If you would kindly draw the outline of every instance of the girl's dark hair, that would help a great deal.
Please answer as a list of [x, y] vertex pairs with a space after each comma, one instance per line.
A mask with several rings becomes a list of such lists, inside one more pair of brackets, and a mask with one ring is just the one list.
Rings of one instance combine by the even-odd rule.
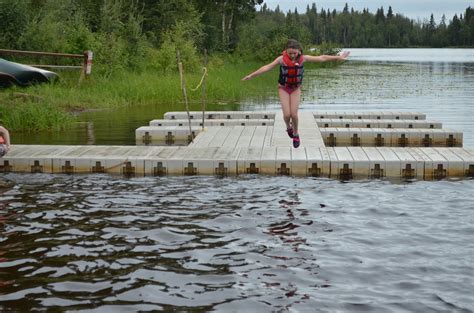
[[296, 40], [294, 39], [289, 39], [287, 42], [286, 49], [293, 48], [291, 49], [295, 49], [302, 50], [300, 43]]

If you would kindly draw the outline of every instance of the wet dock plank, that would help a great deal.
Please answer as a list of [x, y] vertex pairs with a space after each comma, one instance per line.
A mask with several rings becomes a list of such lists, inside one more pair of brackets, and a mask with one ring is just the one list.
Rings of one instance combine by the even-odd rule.
[[[288, 136], [281, 112], [207, 112], [205, 116], [209, 125], [202, 129], [199, 125], [200, 112], [191, 112], [193, 126], [196, 136], [190, 145], [172, 146], [179, 137], [186, 142], [190, 138], [186, 112], [171, 112], [153, 126], [144, 126], [136, 130], [137, 146], [119, 146], [13, 145], [11, 151], [0, 160], [0, 172], [57, 173], [105, 173], [140, 176], [191, 175], [215, 175], [220, 176], [250, 174], [283, 175], [325, 177], [340, 179], [373, 178], [378, 179], [388, 177], [404, 179], [423, 179], [432, 180], [453, 177], [474, 177], [474, 148], [462, 148], [462, 133], [437, 128], [441, 123], [425, 121], [425, 115], [417, 112], [302, 112], [299, 117], [300, 148], [292, 148], [292, 140]], [[327, 147], [322, 139], [328, 140], [329, 132], [338, 139], [337, 147]], [[149, 145], [153, 140], [166, 141], [168, 145], [164, 146]], [[343, 127], [349, 122], [362, 127]], [[393, 128], [379, 128], [390, 123]], [[334, 127], [319, 127], [325, 123]], [[364, 127], [364, 123], [370, 123], [370, 128]]]

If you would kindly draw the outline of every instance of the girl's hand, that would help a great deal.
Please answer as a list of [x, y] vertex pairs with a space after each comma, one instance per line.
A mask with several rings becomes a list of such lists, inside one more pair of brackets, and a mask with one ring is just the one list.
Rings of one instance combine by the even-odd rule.
[[241, 79], [242, 81], [246, 81], [252, 79], [252, 76], [250, 75], [248, 75], [246, 76]]
[[342, 52], [339, 56], [340, 60], [344, 61], [345, 60], [347, 59], [350, 53], [349, 51], [346, 51]]

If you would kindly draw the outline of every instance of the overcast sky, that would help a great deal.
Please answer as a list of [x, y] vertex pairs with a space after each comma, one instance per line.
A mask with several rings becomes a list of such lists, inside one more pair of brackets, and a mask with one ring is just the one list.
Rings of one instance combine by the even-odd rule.
[[356, 10], [361, 11], [365, 8], [368, 8], [370, 12], [375, 13], [377, 9], [383, 6], [385, 14], [387, 13], [388, 7], [391, 6], [394, 14], [400, 13], [407, 17], [417, 20], [429, 19], [432, 12], [436, 21], [440, 20], [444, 13], [448, 21], [456, 14], [458, 15], [463, 14], [468, 6], [474, 7], [474, 0], [318, 0], [314, 1], [306, 0], [263, 0], [269, 8], [274, 9], [279, 5], [281, 10], [285, 12], [289, 10], [293, 10], [297, 7], [299, 13], [305, 13], [307, 5], [311, 5], [315, 2], [318, 12], [322, 9], [321, 8], [340, 11], [344, 8], [345, 3], [348, 3], [350, 9], [352, 7]]

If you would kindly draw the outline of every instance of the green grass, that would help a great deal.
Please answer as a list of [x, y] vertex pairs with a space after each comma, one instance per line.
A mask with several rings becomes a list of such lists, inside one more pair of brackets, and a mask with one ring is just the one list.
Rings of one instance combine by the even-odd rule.
[[11, 130], [26, 130], [30, 131], [50, 129], [55, 130], [64, 128], [71, 124], [74, 118], [69, 114], [60, 109], [55, 108], [51, 105], [40, 100], [33, 100], [28, 99], [18, 100], [13, 94], [6, 97], [2, 96], [0, 108], [0, 123]]

